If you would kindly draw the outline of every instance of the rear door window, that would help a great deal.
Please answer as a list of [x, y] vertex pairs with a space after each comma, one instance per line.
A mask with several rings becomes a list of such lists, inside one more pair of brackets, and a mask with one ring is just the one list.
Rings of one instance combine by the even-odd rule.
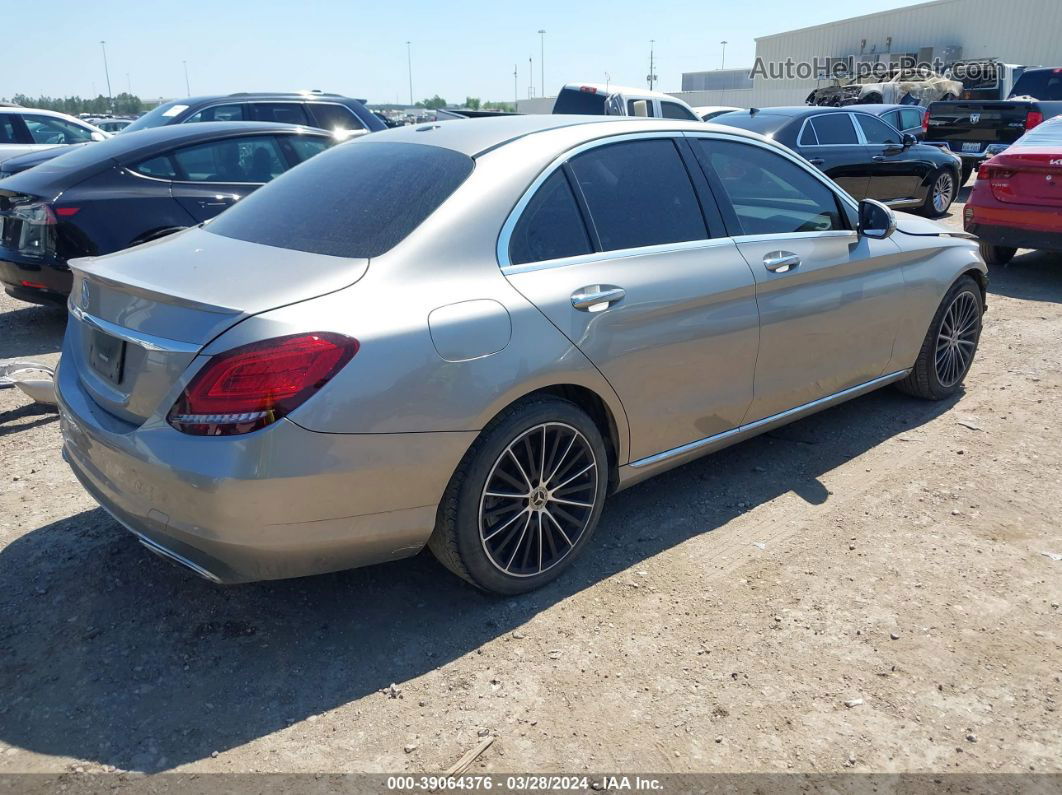
[[176, 162], [178, 177], [181, 181], [219, 183], [266, 183], [288, 168], [273, 136], [256, 136], [245, 138], [230, 138], [182, 148], [172, 153]]
[[309, 109], [316, 121], [315, 126], [321, 129], [332, 131], [343, 130], [362, 130], [366, 128], [351, 109], [341, 105], [330, 103], [310, 103]]
[[333, 144], [333, 141], [327, 138], [304, 135], [287, 135], [280, 138], [281, 144], [290, 148], [295, 162], [300, 163], [322, 152]]
[[783, 234], [846, 229], [835, 194], [815, 176], [781, 155], [755, 145], [702, 138], [693, 143], [699, 160], [716, 175], [733, 207], [744, 235]]
[[853, 114], [860, 126], [866, 139], [867, 143], [881, 145], [899, 145], [901, 141], [900, 134], [895, 130], [877, 118], [866, 114]]
[[922, 112], [911, 109], [904, 109], [899, 112], [901, 119], [899, 125], [895, 125], [901, 130], [911, 130], [922, 126]]
[[627, 115], [638, 117], [654, 117], [655, 114], [652, 100], [638, 99], [630, 99], [627, 103]]
[[176, 178], [177, 174], [170, 155], [162, 155], [142, 162], [134, 166], [133, 170], [143, 175], [155, 178], [171, 180]]
[[305, 126], [310, 123], [303, 105], [297, 102], [255, 102], [250, 105], [251, 117], [254, 121], [285, 123]]
[[183, 123], [187, 123], [221, 121], [238, 121], [251, 120], [245, 114], [245, 105], [237, 103], [236, 104], [220, 105], [203, 109], [189, 116]]
[[374, 135], [333, 147], [243, 199], [205, 226], [209, 232], [255, 243], [339, 257], [369, 258], [381, 255], [403, 240], [448, 198], [472, 172], [475, 161], [460, 152], [432, 145], [372, 141]]
[[851, 119], [851, 114], [845, 113], [835, 113], [813, 117], [811, 122], [820, 145], [853, 145], [859, 143], [856, 132]]
[[700, 119], [686, 108], [674, 102], [661, 101], [661, 114], [663, 118], [687, 120], [699, 121]]
[[569, 163], [584, 197], [604, 251], [706, 239], [708, 234], [698, 200], [686, 169], [673, 142], [669, 139], [652, 139], [614, 143], [595, 148], [574, 157]]
[[540, 186], [522, 213], [515, 227], [510, 241], [509, 255], [511, 264], [521, 264], [562, 258], [592, 253], [592, 244], [576, 200], [564, 171], [559, 168]]
[[1011, 93], [1011, 97], [1024, 96], [1030, 96], [1041, 101], [1062, 101], [1062, 70], [1039, 70], [1026, 72], [1020, 77]]

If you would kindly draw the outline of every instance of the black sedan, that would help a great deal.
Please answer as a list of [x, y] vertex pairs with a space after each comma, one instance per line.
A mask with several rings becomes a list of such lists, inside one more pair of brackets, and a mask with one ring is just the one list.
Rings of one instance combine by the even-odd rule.
[[219, 122], [163, 127], [122, 135], [68, 152], [0, 181], [0, 281], [10, 296], [37, 303], [62, 302], [71, 289], [71, 274], [65, 262], [76, 257], [102, 255], [143, 243], [208, 220], [263, 184], [332, 145], [336, 139], [324, 131], [284, 124]]
[[872, 198], [898, 209], [913, 209], [933, 218], [947, 212], [957, 193], [960, 166], [956, 158], [940, 148], [919, 143], [913, 135], [903, 133], [876, 116], [850, 109], [799, 106], [755, 109], [724, 114], [713, 119], [711, 123], [736, 127], [760, 133], [792, 149], [829, 176], [856, 199]]

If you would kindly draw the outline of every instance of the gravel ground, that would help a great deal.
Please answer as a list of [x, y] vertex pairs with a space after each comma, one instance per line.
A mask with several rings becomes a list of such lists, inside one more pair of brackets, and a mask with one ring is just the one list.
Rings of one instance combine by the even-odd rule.
[[[595, 540], [571, 573], [539, 593], [508, 601], [484, 596], [447, 574], [430, 556], [329, 576], [245, 586], [215, 587], [147, 553], [85, 494], [61, 459], [58, 422], [10, 389], [0, 394], [0, 772], [133, 771], [440, 771], [489, 734], [497, 737], [471, 771], [1062, 771], [1062, 562], [1043, 553], [1062, 553], [1062, 429], [1062, 257], [1023, 252], [1008, 269], [994, 269], [982, 348], [961, 398], [935, 405], [883, 390], [677, 470], [616, 496], [608, 505]], [[54, 359], [66, 316], [4, 298], [0, 300], [0, 355]], [[959, 226], [961, 204], [947, 222]]]

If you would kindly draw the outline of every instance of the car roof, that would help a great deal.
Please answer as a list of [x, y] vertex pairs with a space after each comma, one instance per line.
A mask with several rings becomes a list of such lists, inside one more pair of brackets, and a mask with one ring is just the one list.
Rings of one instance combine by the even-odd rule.
[[761, 136], [731, 127], [698, 121], [618, 116], [529, 114], [487, 118], [456, 120], [407, 126], [378, 132], [358, 139], [356, 145], [388, 142], [432, 145], [450, 149], [471, 157], [475, 157], [517, 140], [559, 129], [580, 126], [585, 127], [585, 138], [589, 140], [607, 134], [639, 133], [664, 130], [677, 132], [710, 130], [731, 135], [741, 135], [762, 140]]
[[[339, 94], [316, 92], [236, 92], [231, 94], [209, 95], [202, 95], [171, 100], [170, 102], [192, 106], [205, 103], [215, 102], [220, 100], [247, 101], [268, 99], [305, 101], [328, 100], [347, 100], [354, 99]], [[364, 100], [354, 100], [360, 102]]]
[[667, 93], [643, 88], [624, 86], [609, 83], [575, 82], [565, 84], [561, 90], [580, 91], [585, 88], [592, 88], [596, 93], [606, 96], [613, 94], [633, 95], [663, 99], [674, 101], [686, 105], [684, 101]]
[[299, 133], [330, 138], [330, 133], [316, 128], [273, 122], [203, 122], [193, 124], [171, 125], [124, 133], [94, 145], [93, 150], [102, 158], [120, 159], [156, 149], [161, 146], [211, 139], [272, 132], [289, 133]]

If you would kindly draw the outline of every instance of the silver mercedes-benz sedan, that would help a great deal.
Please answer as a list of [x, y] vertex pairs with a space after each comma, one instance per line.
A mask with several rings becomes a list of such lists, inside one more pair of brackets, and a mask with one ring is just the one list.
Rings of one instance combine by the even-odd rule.
[[343, 144], [294, 169], [199, 228], [113, 255], [76, 261], [68, 329], [57, 377], [65, 456], [90, 494], [148, 547], [217, 582], [239, 582], [331, 571], [414, 555], [427, 544], [446, 566], [480, 588], [511, 595], [554, 579], [589, 542], [607, 494], [700, 456], [890, 383], [925, 399], [943, 399], [958, 391], [976, 353], [985, 303], [986, 269], [972, 241], [874, 202], [856, 203], [803, 159], [755, 134], [696, 122], [521, 115], [401, 128]]

